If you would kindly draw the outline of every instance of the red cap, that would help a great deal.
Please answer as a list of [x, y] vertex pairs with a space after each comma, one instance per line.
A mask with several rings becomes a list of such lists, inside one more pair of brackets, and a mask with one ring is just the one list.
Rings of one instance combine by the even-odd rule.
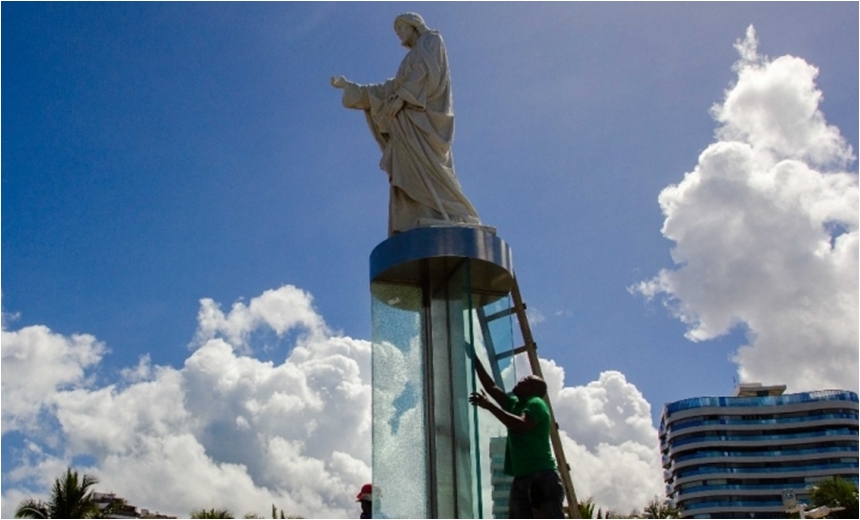
[[356, 496], [356, 501], [367, 500], [372, 500], [372, 486], [370, 483], [363, 485], [360, 491]]

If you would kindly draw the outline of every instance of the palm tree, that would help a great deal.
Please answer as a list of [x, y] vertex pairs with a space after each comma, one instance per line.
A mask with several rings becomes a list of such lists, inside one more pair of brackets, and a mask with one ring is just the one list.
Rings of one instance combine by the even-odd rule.
[[643, 518], [654, 519], [676, 518], [680, 518], [680, 511], [672, 505], [668, 499], [662, 499], [655, 495], [643, 510]]
[[16, 508], [15, 518], [50, 518], [49, 506], [44, 501], [28, 498], [20, 503], [17, 509]]
[[589, 497], [584, 500], [580, 501], [578, 505], [580, 513], [580, 517], [584, 519], [590, 519], [594, 518], [595, 505], [593, 497]]
[[838, 507], [844, 507], [844, 510], [832, 512], [829, 516], [833, 518], [858, 518], [858, 487], [851, 482], [837, 476], [835, 476], [827, 480], [823, 480], [816, 484], [810, 495], [811, 508], [822, 506], [827, 506], [831, 508]]
[[[282, 509], [278, 509], [273, 503], [272, 506], [272, 519], [304, 519], [304, 516], [294, 515], [286, 515]], [[254, 513], [250, 512], [245, 514], [243, 518], [248, 519], [262, 519], [263, 517], [258, 516]]]
[[218, 509], [212, 508], [208, 510], [204, 509], [198, 509], [191, 512], [190, 518], [195, 519], [230, 519], [234, 518], [231, 512], [227, 509]]
[[67, 468], [66, 474], [62, 477], [55, 479], [51, 492], [50, 499], [46, 502], [30, 499], [25, 500], [18, 506], [15, 516], [19, 518], [97, 518], [101, 512], [92, 495], [91, 488], [99, 482], [96, 477], [86, 474], [81, 478], [77, 472]]

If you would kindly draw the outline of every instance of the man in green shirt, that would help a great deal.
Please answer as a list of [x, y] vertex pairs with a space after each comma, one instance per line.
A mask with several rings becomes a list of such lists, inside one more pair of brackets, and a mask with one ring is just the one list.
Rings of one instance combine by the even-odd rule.
[[[547, 387], [542, 378], [533, 375], [527, 376], [518, 382], [512, 390], [512, 395], [507, 394], [497, 386], [480, 361], [475, 357], [476, 371], [485, 391], [472, 393], [469, 399], [470, 403], [490, 411], [508, 430], [504, 472], [514, 477], [509, 498], [509, 508], [510, 518], [564, 518], [563, 507], [564, 491], [550, 444], [550, 424], [551, 418], [548, 406], [542, 397], [546, 395]], [[489, 397], [499, 405], [494, 404]]]

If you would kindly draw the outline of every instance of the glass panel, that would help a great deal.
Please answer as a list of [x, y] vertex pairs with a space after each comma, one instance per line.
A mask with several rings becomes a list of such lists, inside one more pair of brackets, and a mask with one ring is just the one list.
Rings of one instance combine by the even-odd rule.
[[514, 347], [513, 320], [509, 310], [513, 307], [509, 297], [499, 298], [486, 295], [475, 295], [475, 299], [479, 305], [472, 317], [476, 334], [480, 334], [478, 342], [480, 346], [478, 353], [479, 357], [491, 373], [497, 385], [508, 393], [512, 390], [517, 381], [517, 372], [512, 354]]
[[473, 444], [476, 415], [467, 398], [475, 383], [467, 351], [471, 336], [471, 321], [463, 319], [470, 314], [467, 309], [471, 309], [470, 272], [468, 259], [446, 265], [448, 269], [442, 276], [434, 276], [435, 285], [431, 287], [430, 315], [431, 331], [433, 405], [435, 421], [435, 455], [436, 511], [431, 513], [440, 518], [474, 518], [480, 515], [480, 500], [476, 501], [480, 487], [480, 471], [473, 463], [477, 445]]
[[[461, 270], [457, 269], [446, 276], [439, 276], [441, 284], [432, 286], [430, 309], [432, 365], [433, 411], [435, 422], [431, 442], [435, 442], [434, 479], [431, 484], [436, 486], [436, 503], [431, 505], [431, 515], [435, 518], [457, 518], [457, 489], [459, 484], [456, 473], [457, 437], [456, 411], [454, 406], [456, 393], [455, 386], [463, 377], [454, 371], [452, 351], [461, 347], [452, 342], [453, 337], [462, 337], [462, 320], [449, 320], [449, 307], [461, 308], [460, 293], [456, 288], [461, 282]], [[455, 287], [455, 292], [450, 291], [452, 283]], [[459, 331], [459, 336], [453, 336], [455, 331]]]
[[452, 371], [456, 376], [453, 382], [453, 395], [452, 406], [455, 415], [456, 455], [455, 465], [458, 484], [457, 491], [458, 518], [480, 518], [480, 501], [481, 477], [480, 467], [475, 465], [478, 449], [476, 433], [477, 429], [477, 416], [474, 409], [468, 402], [468, 396], [474, 386], [474, 371], [470, 361], [474, 334], [471, 321], [465, 318], [471, 314], [472, 305], [471, 290], [471, 260], [466, 260], [459, 270], [458, 276], [452, 279], [449, 285], [451, 300], [447, 318], [452, 323], [458, 323], [451, 331], [452, 345]]
[[[512, 316], [508, 311], [512, 306], [509, 297], [501, 298], [494, 296], [474, 294], [475, 309], [469, 311], [468, 320], [471, 324], [472, 337], [466, 339], [474, 346], [474, 352], [490, 373], [498, 386], [507, 392], [511, 391], [517, 380], [514, 356], [510, 355], [514, 347]], [[480, 518], [508, 518], [508, 501], [512, 478], [504, 473], [504, 465], [507, 429], [493, 416], [488, 411], [475, 409], [476, 444], [479, 448], [476, 454], [477, 473], [484, 477], [481, 491]], [[480, 390], [480, 383], [473, 377], [473, 391]]]
[[374, 518], [428, 518], [427, 450], [425, 441], [427, 432], [424, 401], [425, 363], [422, 354], [422, 318], [421, 291], [418, 287], [376, 282], [371, 285], [372, 299], [372, 349], [373, 445], [372, 456], [374, 493], [373, 514]]

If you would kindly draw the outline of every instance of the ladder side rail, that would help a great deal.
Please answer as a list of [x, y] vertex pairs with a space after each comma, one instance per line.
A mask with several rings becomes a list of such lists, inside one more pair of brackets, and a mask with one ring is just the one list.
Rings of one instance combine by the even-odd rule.
[[[581, 518], [578, 503], [570, 474], [570, 467], [565, 456], [560, 437], [558, 425], [549, 397], [547, 395], [546, 400], [550, 413], [550, 433], [551, 441], [568, 501], [568, 518]], [[532, 372], [543, 379], [543, 375], [541, 370], [537, 353], [537, 347], [532, 335], [515, 274], [513, 278], [512, 294], [516, 313]]]

